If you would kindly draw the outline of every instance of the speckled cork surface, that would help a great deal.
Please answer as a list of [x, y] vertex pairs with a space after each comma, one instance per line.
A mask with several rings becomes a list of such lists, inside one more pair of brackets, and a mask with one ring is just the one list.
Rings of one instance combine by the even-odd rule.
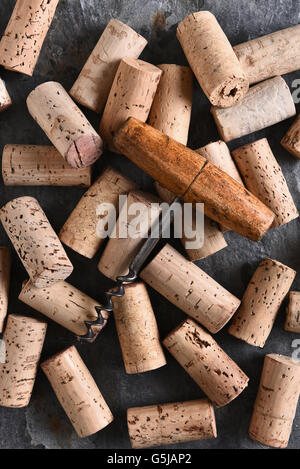
[[[72, 85], [108, 21], [114, 17], [128, 24], [150, 41], [140, 58], [154, 64], [171, 63], [187, 65], [176, 35], [177, 24], [189, 13], [203, 9], [213, 12], [233, 45], [299, 23], [300, 5], [298, 0], [271, 0], [267, 2], [251, 0], [183, 0], [179, 1], [157, 0], [60, 0], [54, 19], [32, 78], [4, 70], [0, 72], [14, 101], [14, 105], [0, 116], [0, 152], [6, 143], [49, 144], [48, 140], [26, 110], [25, 100], [30, 91], [39, 84], [51, 80], [59, 81], [68, 91]], [[175, 360], [166, 352], [167, 366], [139, 375], [126, 375], [113, 319], [111, 319], [94, 344], [79, 344], [78, 350], [90, 370], [115, 417], [114, 422], [102, 431], [86, 439], [79, 439], [58, 402], [44, 374], [39, 370], [30, 405], [23, 409], [0, 408], [0, 448], [130, 448], [126, 422], [126, 409], [131, 407], [201, 398], [205, 395]], [[249, 386], [240, 396], [227, 406], [216, 410], [218, 438], [175, 445], [167, 448], [263, 448], [248, 437], [248, 429], [265, 353], [292, 354], [292, 340], [300, 337], [283, 329], [285, 318], [284, 304], [281, 308], [273, 329], [264, 349], [257, 349], [229, 335], [226, 328], [214, 336], [217, 341], [250, 378]], [[231, 232], [225, 233], [228, 247], [209, 258], [199, 261], [200, 267], [237, 297], [241, 297], [258, 263], [266, 257], [271, 257], [299, 271], [300, 267], [299, 241], [300, 233], [300, 222], [298, 218], [289, 224], [271, 231], [257, 244]], [[1, 206], [15, 197], [28, 195], [38, 199], [57, 233], [84, 192], [84, 189], [56, 187], [5, 187], [0, 184]], [[300, 209], [300, 161], [294, 158], [280, 146], [280, 141], [292, 122], [293, 118], [230, 143], [231, 149], [266, 136], [285, 176], [296, 205]], [[97, 266], [104, 245], [92, 261], [66, 248], [75, 269], [68, 281], [92, 297], [101, 299], [104, 291], [112, 286], [112, 282], [99, 273]], [[218, 138], [217, 130], [209, 111], [210, 104], [199, 87], [195, 84], [189, 146], [196, 149]], [[153, 192], [153, 181], [124, 157], [106, 152], [94, 166], [94, 179], [108, 163], [136, 181], [145, 189]], [[184, 314], [153, 290], [149, 290], [162, 339], [185, 318]], [[23, 281], [28, 276], [14, 251], [10, 295], [9, 312], [42, 317], [17, 299]], [[72, 334], [54, 323], [49, 323], [42, 360], [76, 342]], [[2, 0], [0, 7], [0, 34], [3, 33], [13, 8], [12, 0]], [[298, 407], [288, 448], [300, 448], [300, 405]], [[83, 109], [90, 122], [98, 129], [99, 116]], [[292, 81], [300, 77], [300, 71], [284, 76], [292, 91]], [[8, 246], [9, 242], [1, 226], [0, 231], [0, 244]], [[300, 279], [298, 275], [291, 289], [300, 291]], [[180, 242], [174, 245], [181, 249]]]

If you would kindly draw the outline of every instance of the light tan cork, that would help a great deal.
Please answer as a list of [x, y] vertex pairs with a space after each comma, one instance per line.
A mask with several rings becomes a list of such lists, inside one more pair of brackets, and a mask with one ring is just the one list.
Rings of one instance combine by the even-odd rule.
[[5, 362], [0, 364], [0, 406], [17, 408], [26, 406], [29, 404], [36, 376], [38, 364], [43, 346], [47, 328], [47, 324], [36, 319], [15, 314], [9, 314], [7, 320], [7, 324], [3, 336], [6, 351]]
[[62, 86], [56, 82], [50, 81], [37, 86], [27, 97], [27, 106], [30, 113], [34, 119], [43, 130], [49, 139], [70, 166], [76, 168], [80, 168], [88, 166], [94, 163], [102, 154], [103, 143], [101, 138], [91, 125], [85, 116], [77, 106]]
[[251, 87], [242, 102], [229, 109], [224, 109], [212, 106], [211, 111], [218, 129], [221, 138], [226, 142], [254, 132], [273, 125], [279, 122], [295, 115], [296, 111], [294, 102], [288, 86], [282, 77], [278, 76]]
[[292, 125], [288, 130], [282, 139], [280, 143], [286, 150], [294, 156], [300, 159], [300, 115], [298, 115], [296, 119]]
[[[208, 144], [195, 150], [199, 154], [207, 159], [208, 161], [224, 171], [228, 174], [239, 183], [243, 186], [244, 184], [239, 173], [237, 168], [232, 158], [228, 147], [225, 142], [220, 140]], [[223, 232], [228, 230], [225, 226], [221, 226]]]
[[0, 42], [0, 63], [4, 68], [30, 76], [32, 76], [45, 38], [51, 24], [59, 0], [17, 0], [8, 24]]
[[249, 429], [249, 434], [252, 439], [268, 446], [280, 448], [285, 448], [288, 444], [296, 411], [300, 389], [300, 362], [296, 362], [289, 357], [277, 354], [270, 354], [265, 356], [264, 364], [257, 396]]
[[248, 190], [258, 198], [275, 213], [275, 218], [272, 226], [275, 227], [283, 225], [298, 217], [299, 215], [280, 167], [277, 162], [266, 138], [264, 138], [235, 149], [232, 153], [238, 167]]
[[285, 323], [284, 328], [287, 332], [288, 331], [296, 333], [300, 333], [300, 292], [296, 291], [291, 291], [289, 294], [289, 302], [286, 310], [287, 314]]
[[245, 42], [233, 47], [234, 50], [247, 77], [250, 84], [256, 83], [272, 77], [285, 74], [300, 69], [300, 25], [296, 25], [291, 27]]
[[38, 145], [9, 144], [4, 146], [2, 157], [2, 173], [4, 184], [8, 186], [70, 186], [89, 187], [91, 184], [91, 167], [81, 168], [72, 168], [64, 159], [55, 147]]
[[0, 77], [0, 112], [2, 112], [12, 105], [12, 101], [8, 92], [5, 85], [5, 83]]
[[171, 444], [181, 443], [203, 439], [216, 438], [217, 433], [214, 409], [211, 403], [208, 399], [200, 399], [191, 401], [162, 404], [131, 408], [127, 410], [127, 422], [131, 445], [135, 449], [139, 449]]
[[[95, 307], [100, 305], [98, 302], [68, 283], [63, 281], [58, 282], [50, 287], [39, 288], [35, 288], [30, 281], [24, 282], [18, 299], [32, 308], [79, 336], [87, 334], [87, 328], [84, 321], [92, 321], [97, 319], [97, 315]], [[95, 335], [94, 339], [105, 326], [109, 316], [109, 312], [102, 311], [104, 321], [103, 325], [97, 326], [92, 326], [92, 330]]]
[[[185, 235], [184, 224], [182, 227], [182, 234], [181, 241], [186, 250], [187, 255], [192, 262], [209, 256], [228, 246], [227, 243], [218, 224], [204, 215], [203, 230], [203, 243], [202, 247], [196, 248], [188, 248], [186, 244], [188, 242], [192, 242], [196, 240], [198, 235], [202, 239], [202, 233], [196, 232], [195, 236], [190, 238]], [[170, 204], [176, 196], [170, 191], [157, 182], [154, 183], [157, 192], [161, 198], [163, 200]], [[193, 210], [191, 225], [192, 230], [196, 230], [196, 212]]]
[[2, 333], [4, 326], [5, 319], [7, 314], [9, 294], [10, 279], [11, 267], [11, 253], [9, 248], [2, 246], [0, 248], [0, 333]]
[[233, 360], [223, 351], [213, 338], [191, 319], [187, 319], [175, 329], [164, 339], [163, 344], [178, 362], [187, 372], [191, 377], [195, 381], [216, 407], [221, 407], [226, 405], [234, 399], [247, 387], [249, 379]]
[[221, 107], [229, 107], [234, 105], [241, 101], [246, 93], [249, 85], [248, 80], [226, 36], [214, 15], [208, 11], [200, 11], [189, 15], [178, 25], [177, 32], [177, 37], [182, 47], [186, 57], [202, 89], [212, 104]]
[[95, 433], [103, 429], [113, 421], [113, 416], [88, 369], [84, 363], [75, 347], [71, 346], [65, 350], [53, 356], [41, 364], [42, 369], [46, 375], [59, 401], [66, 413], [79, 437], [86, 437]]
[[[140, 191], [134, 191], [129, 193], [127, 201], [123, 206], [121, 210], [116, 224], [114, 237], [111, 236], [101, 257], [98, 267], [100, 272], [110, 279], [115, 280], [117, 276], [125, 275], [129, 272], [129, 267], [135, 256], [147, 238], [148, 234], [150, 228], [158, 217], [160, 213], [159, 199], [151, 194]], [[136, 221], [139, 216], [140, 222]], [[135, 207], [134, 204], [140, 204]], [[135, 210], [137, 207], [137, 213]]]
[[147, 290], [143, 282], [138, 281], [132, 284], [125, 285], [125, 295], [122, 297], [112, 297], [114, 306], [114, 316], [118, 335], [122, 352], [126, 373], [131, 374], [140, 373], [156, 369], [166, 365], [166, 361], [163, 350], [160, 343], [159, 333], [155, 317]]
[[149, 125], [159, 130], [170, 137], [185, 145], [187, 145], [189, 128], [191, 116], [193, 87], [193, 76], [189, 67], [182, 66], [171, 64], [162, 64], [157, 67], [163, 71], [152, 105], [148, 121]]
[[229, 328], [229, 333], [251, 345], [263, 348], [272, 328], [282, 302], [289, 290], [295, 277], [296, 273], [293, 269], [272, 259], [266, 258], [259, 265], [251, 279], [243, 296], [241, 305], [233, 319], [233, 321]]
[[187, 260], [178, 252], [174, 248], [167, 244], [161, 250], [151, 262], [140, 272], [140, 277], [147, 283], [176, 306], [195, 319], [213, 333], [218, 332], [230, 319], [240, 305], [240, 300], [233, 295], [224, 288], [193, 263]]
[[117, 71], [107, 100], [100, 124], [99, 132], [108, 148], [114, 152], [118, 152], [113, 145], [113, 139], [115, 134], [121, 125], [130, 117], [134, 117], [143, 122], [147, 120], [162, 72], [159, 68], [149, 63], [136, 59], [126, 58], [121, 60], [120, 64]]
[[0, 209], [0, 219], [4, 228], [35, 287], [42, 288], [61, 280], [65, 279], [72, 273], [73, 267], [64, 250], [56, 234], [50, 224], [44, 212], [36, 199], [32, 197], [23, 196], [12, 200]]
[[[62, 242], [69, 247], [80, 254], [88, 258], [93, 258], [96, 253], [105, 239], [107, 235], [97, 224], [106, 213], [108, 219], [115, 215], [113, 212], [118, 213], [119, 199], [119, 195], [124, 195], [133, 190], [137, 189], [137, 185], [111, 167], [107, 167], [79, 201], [60, 231], [59, 237]], [[97, 209], [100, 204], [106, 204], [105, 213], [97, 213]]]
[[104, 107], [110, 91], [120, 60], [126, 57], [130, 58], [137, 59], [147, 44], [147, 40], [125, 24], [113, 18], [109, 22], [82, 69], [70, 92], [73, 99], [82, 105], [98, 113], [102, 111]]

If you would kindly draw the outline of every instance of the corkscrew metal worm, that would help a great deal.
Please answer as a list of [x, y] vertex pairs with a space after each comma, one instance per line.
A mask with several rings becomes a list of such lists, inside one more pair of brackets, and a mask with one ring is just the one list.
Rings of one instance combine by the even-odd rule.
[[125, 293], [124, 285], [132, 283], [136, 280], [141, 269], [147, 259], [159, 241], [164, 237], [170, 225], [174, 218], [176, 211], [180, 206], [180, 200], [177, 196], [169, 207], [153, 225], [150, 230], [152, 234], [146, 240], [137, 254], [129, 267], [129, 271], [127, 275], [117, 277], [116, 286], [114, 290], [105, 292], [105, 303], [95, 307], [97, 314], [97, 319], [93, 321], [84, 321], [88, 331], [85, 335], [77, 336], [80, 341], [85, 341], [90, 342], [95, 338], [95, 334], [93, 331], [93, 327], [103, 325], [105, 320], [102, 314], [102, 311], [112, 313], [114, 308], [112, 297], [122, 297]]

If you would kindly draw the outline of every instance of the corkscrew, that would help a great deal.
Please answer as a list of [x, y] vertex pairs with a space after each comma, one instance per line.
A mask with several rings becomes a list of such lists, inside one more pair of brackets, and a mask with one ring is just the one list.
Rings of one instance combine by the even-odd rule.
[[85, 335], [77, 336], [78, 340], [90, 342], [94, 339], [96, 334], [93, 331], [93, 327], [103, 325], [105, 320], [102, 314], [102, 311], [112, 313], [114, 309], [112, 297], [122, 297], [125, 293], [124, 285], [132, 283], [136, 280], [141, 269], [149, 256], [160, 240], [164, 237], [173, 219], [176, 212], [180, 206], [180, 200], [177, 196], [170, 205], [154, 223], [150, 229], [151, 235], [146, 240], [130, 265], [129, 268], [128, 274], [124, 276], [117, 276], [115, 289], [105, 292], [105, 300], [104, 304], [95, 307], [97, 315], [97, 319], [92, 321], [84, 321], [88, 331]]

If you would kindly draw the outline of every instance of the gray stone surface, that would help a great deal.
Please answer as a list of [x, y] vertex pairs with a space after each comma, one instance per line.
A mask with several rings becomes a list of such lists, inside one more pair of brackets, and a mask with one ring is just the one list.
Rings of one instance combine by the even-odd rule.
[[[0, 116], [0, 152], [5, 143], [22, 143], [47, 144], [46, 137], [27, 112], [25, 98], [37, 84], [50, 80], [57, 80], [69, 89], [109, 19], [115, 17], [128, 24], [147, 37], [149, 44], [141, 58], [154, 63], [186, 63], [175, 34], [177, 23], [190, 13], [205, 8], [215, 14], [233, 44], [299, 23], [300, 5], [298, 0], [221, 0], [61, 0], [50, 31], [46, 40], [33, 78], [0, 70], [14, 101], [14, 106]], [[81, 354], [115, 415], [115, 421], [105, 429], [92, 437], [82, 440], [77, 437], [41, 371], [38, 374], [31, 402], [28, 408], [19, 410], [0, 408], [0, 448], [130, 448], [126, 425], [126, 408], [133, 406], [199, 398], [204, 394], [171, 356], [167, 355], [167, 366], [156, 371], [130, 376], [125, 374], [113, 318], [107, 326], [94, 345], [77, 345]], [[178, 448], [262, 448], [247, 437], [247, 432], [265, 353], [275, 352], [290, 355], [292, 351], [291, 342], [297, 335], [283, 331], [285, 314], [283, 306], [264, 349], [256, 349], [228, 335], [226, 329], [217, 334], [216, 339], [250, 377], [249, 387], [229, 405], [216, 411], [218, 439], [177, 445]], [[281, 228], [271, 231], [257, 244], [231, 232], [225, 235], [229, 245], [226, 249], [199, 263], [201, 267], [235, 295], [241, 296], [258, 262], [268, 255], [296, 269], [300, 267], [299, 245], [300, 223], [298, 219]], [[17, 196], [32, 195], [38, 199], [57, 232], [83, 193], [82, 189], [58, 188], [5, 187], [0, 185], [1, 205]], [[296, 203], [300, 210], [300, 162], [287, 153], [278, 142], [293, 121], [289, 120], [231, 143], [231, 149], [266, 135], [283, 170]], [[91, 261], [67, 249], [75, 269], [69, 281], [92, 296], [101, 299], [101, 293], [111, 286], [111, 282], [101, 276], [96, 267], [101, 252]], [[189, 146], [196, 148], [218, 138], [217, 131], [209, 112], [209, 103], [196, 83]], [[183, 314], [154, 291], [150, 292], [162, 338], [184, 318]], [[136, 180], [146, 189], [152, 189], [152, 181], [124, 157], [111, 154], [107, 152], [95, 166], [94, 177], [100, 172], [105, 163], [109, 163]], [[26, 278], [26, 273], [14, 252], [9, 312], [37, 315], [34, 311], [17, 300], [22, 281]], [[42, 359], [76, 342], [70, 332], [50, 322]], [[0, 34], [3, 33], [13, 7], [12, 0], [2, 0], [0, 7]], [[295, 420], [289, 448], [300, 448], [300, 407]], [[97, 129], [100, 118], [91, 112], [85, 113]], [[285, 77], [290, 87], [294, 78], [300, 78], [298, 71]], [[5, 245], [9, 242], [1, 226], [0, 243]], [[292, 288], [300, 290], [300, 281], [298, 276]]]

